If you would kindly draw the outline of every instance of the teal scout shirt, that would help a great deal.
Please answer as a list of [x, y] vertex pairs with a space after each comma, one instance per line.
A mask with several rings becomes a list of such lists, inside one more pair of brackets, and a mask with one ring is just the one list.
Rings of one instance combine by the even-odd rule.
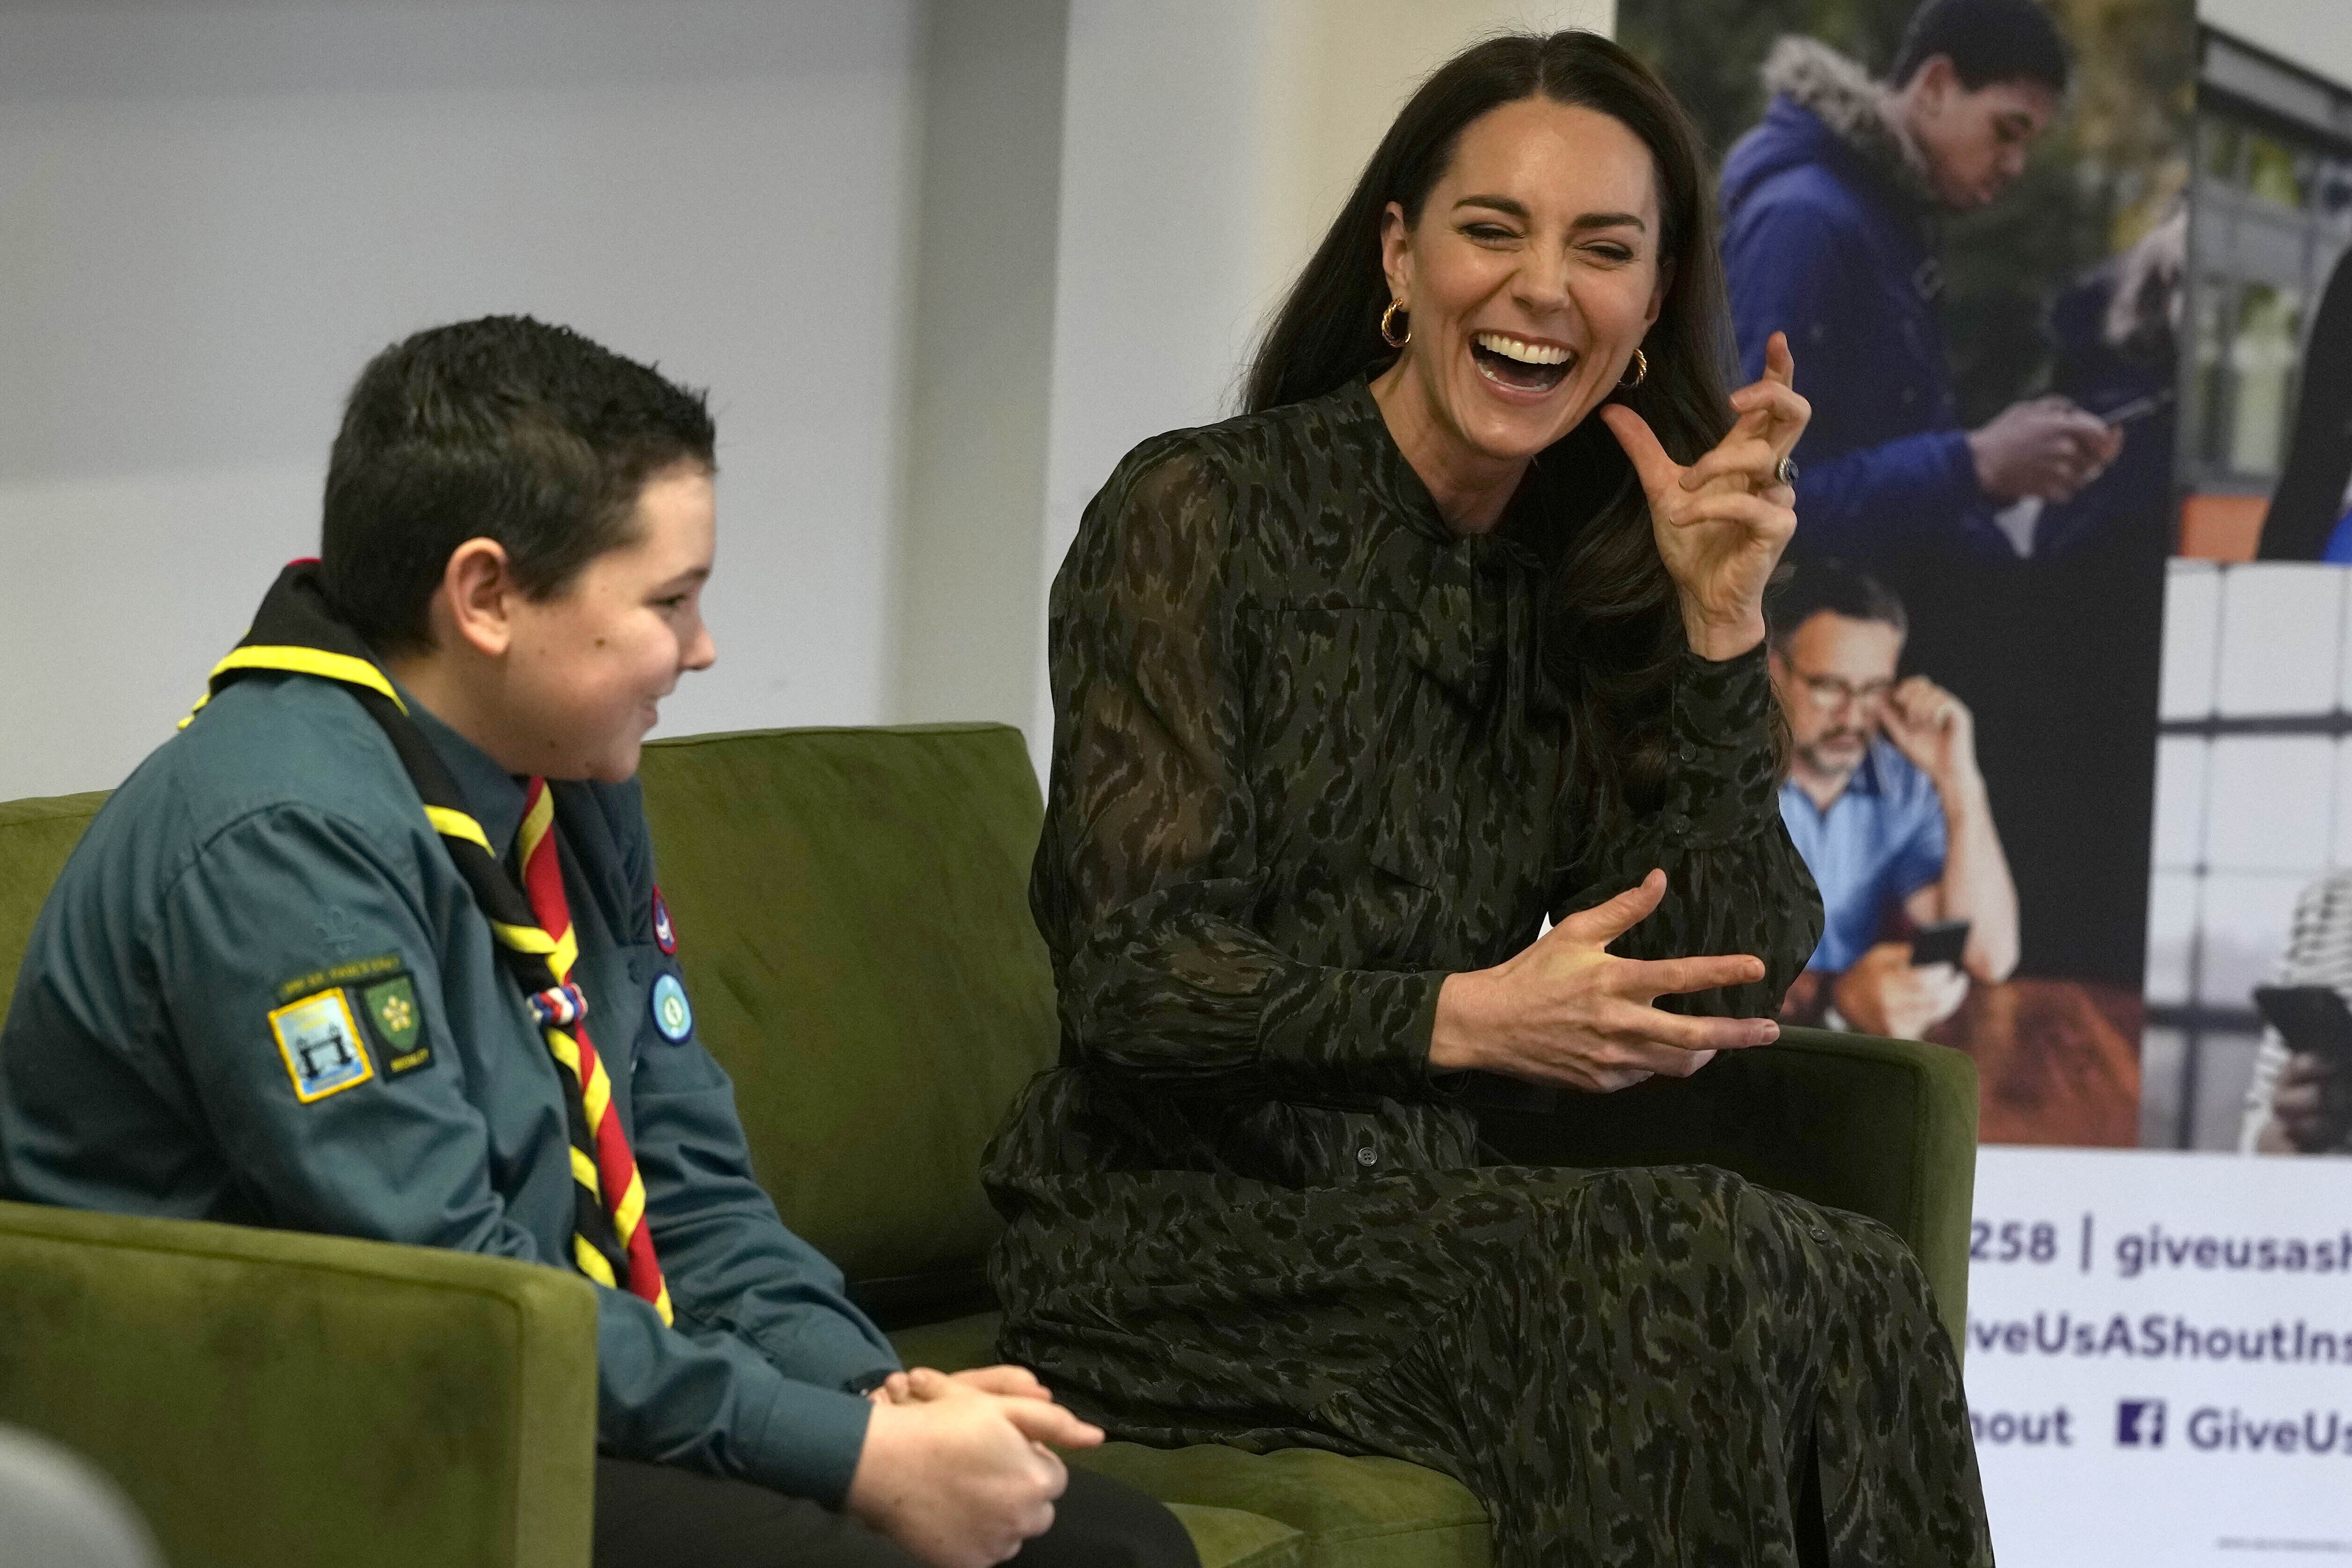
[[[0, 1192], [26, 1200], [95, 1209], [226, 1221], [457, 1248], [571, 1267], [573, 1188], [559, 1073], [385, 735], [345, 689], [310, 677], [257, 676], [230, 688], [137, 770], [96, 817], [40, 913], [0, 1040]], [[636, 784], [555, 786], [568, 899], [582, 948], [574, 973], [646, 1184], [650, 1224], [677, 1311], [674, 1330], [633, 1294], [599, 1289], [599, 1445], [620, 1457], [676, 1463], [836, 1504], [852, 1477], [871, 1407], [848, 1389], [898, 1364], [882, 1333], [845, 1298], [840, 1272], [786, 1229], [752, 1176], [729, 1079], [697, 1039], [656, 1015], [678, 970], [653, 934], [653, 857]], [[512, 843], [524, 794], [488, 757], [411, 701], [408, 705], [494, 845]]]

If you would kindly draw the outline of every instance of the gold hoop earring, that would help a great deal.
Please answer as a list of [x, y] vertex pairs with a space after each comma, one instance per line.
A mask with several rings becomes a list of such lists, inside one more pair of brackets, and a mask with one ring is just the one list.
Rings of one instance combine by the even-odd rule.
[[1406, 329], [1402, 336], [1393, 335], [1391, 330], [1396, 317], [1402, 311], [1407, 311], [1402, 299], [1394, 299], [1381, 317], [1379, 331], [1383, 342], [1392, 348], [1401, 349], [1410, 342], [1412, 334], [1409, 315]]
[[1629, 391], [1640, 385], [1646, 378], [1649, 368], [1645, 354], [1637, 347], [1633, 355], [1633, 369], [1634, 374], [1630, 381], [1622, 379], [1617, 384], [1619, 390]]

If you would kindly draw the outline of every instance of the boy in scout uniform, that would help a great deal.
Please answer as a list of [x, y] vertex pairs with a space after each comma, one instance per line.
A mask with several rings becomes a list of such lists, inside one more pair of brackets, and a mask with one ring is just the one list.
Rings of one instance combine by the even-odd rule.
[[714, 552], [713, 428], [701, 397], [565, 330], [507, 317], [428, 330], [380, 353], [353, 389], [330, 461], [320, 558], [285, 570], [188, 724], [135, 771], [94, 820], [41, 912], [0, 1040], [0, 1193], [26, 1201], [316, 1231], [495, 1254], [580, 1270], [599, 1284], [597, 1564], [803, 1564], [1192, 1563], [1173, 1516], [1140, 1494], [1066, 1468], [1047, 1447], [1100, 1441], [1019, 1368], [906, 1373], [825, 1259], [787, 1231], [752, 1176], [728, 1079], [698, 1042], [633, 775], [660, 698], [715, 657], [698, 606]]

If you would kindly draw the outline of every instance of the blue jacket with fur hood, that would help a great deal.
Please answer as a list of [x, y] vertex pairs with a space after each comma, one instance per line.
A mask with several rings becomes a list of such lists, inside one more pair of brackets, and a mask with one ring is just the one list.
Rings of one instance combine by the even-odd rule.
[[1723, 170], [1724, 255], [1736, 334], [1747, 378], [1759, 376], [1769, 333], [1786, 331], [1796, 363], [1796, 387], [1811, 402], [1813, 419], [1799, 447], [1798, 552], [1868, 563], [1924, 543], [2010, 553], [1975, 477], [1937, 313], [1942, 269], [1932, 247], [1935, 209], [1918, 154], [1885, 110], [1882, 91], [1856, 64], [1814, 40], [1789, 37], [1776, 45], [1764, 68], [1772, 99], [1764, 120], [1732, 149]]

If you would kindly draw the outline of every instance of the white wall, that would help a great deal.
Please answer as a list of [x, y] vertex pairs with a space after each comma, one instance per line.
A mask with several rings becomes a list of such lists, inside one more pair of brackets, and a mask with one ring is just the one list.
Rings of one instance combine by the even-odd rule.
[[315, 548], [317, 492], [341, 395], [370, 353], [417, 326], [496, 310], [558, 319], [713, 390], [722, 441], [720, 571], [709, 597], [721, 659], [665, 706], [666, 731], [967, 717], [1022, 722], [1044, 751], [1043, 597], [1085, 504], [1122, 451], [1155, 432], [1222, 416], [1250, 340], [1414, 80], [1456, 47], [1495, 27], [1611, 24], [1612, 0], [8, 0], [0, 9], [0, 798], [111, 785], [169, 731], [282, 560]]
[[0, 6], [0, 798], [110, 785], [166, 734], [282, 561], [315, 547], [317, 491], [341, 394], [370, 353], [422, 324], [511, 310], [562, 321], [712, 391], [721, 435], [721, 573], [709, 595], [721, 659], [666, 707], [669, 733], [777, 723], [872, 721], [882, 716], [892, 627], [891, 520], [899, 476], [917, 94], [918, 0], [784, 5], [754, 0], [478, 4], [407, 0], [74, 2]]
[[[1073, 538], [1085, 506], [1123, 453], [1152, 434], [1206, 422], [1230, 413], [1240, 368], [1257, 329], [1329, 222], [1395, 111], [1423, 75], [1478, 36], [1504, 27], [1614, 26], [1614, 0], [1195, 0], [1190, 5], [1141, 5], [1133, 0], [1072, 0], [1045, 519], [1038, 567], [1049, 584]], [[1052, 725], [1038, 641], [1031, 751], [1042, 760]]]
[[891, 716], [901, 721], [988, 720], [1027, 726], [1034, 707], [1034, 645], [1042, 636], [1044, 592], [1034, 566], [1045, 500], [1069, 0], [931, 0], [924, 45], [924, 111], [905, 492], [899, 517], [898, 631]]
[[2343, 0], [2197, 0], [2198, 20], [2226, 31], [2306, 69], [2352, 88], [2352, 5]]

